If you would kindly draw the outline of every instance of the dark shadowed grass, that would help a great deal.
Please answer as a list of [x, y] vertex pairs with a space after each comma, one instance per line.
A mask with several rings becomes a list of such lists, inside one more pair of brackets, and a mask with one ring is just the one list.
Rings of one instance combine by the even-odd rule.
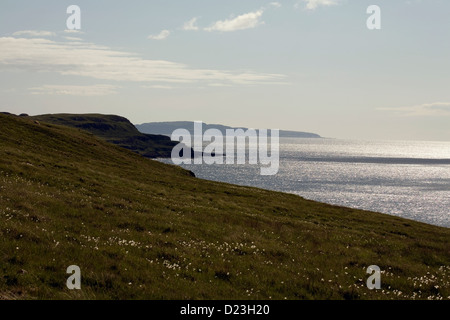
[[161, 157], [169, 158], [173, 147], [179, 143], [172, 142], [170, 138], [162, 135], [144, 134], [138, 131], [136, 127], [127, 119], [116, 115], [90, 114], [48, 114], [46, 115], [33, 116], [28, 118], [33, 120], [76, 128], [91, 133], [97, 137], [106, 141], [120, 146], [126, 148], [146, 157], [152, 158]]
[[[196, 179], [183, 169], [146, 159], [131, 152], [104, 142], [76, 129], [44, 124], [0, 114], [0, 299], [363, 299], [447, 299], [450, 295], [450, 230], [392, 216], [322, 204], [293, 195]], [[72, 264], [80, 266], [82, 274], [82, 290], [69, 291], [66, 287], [66, 268]], [[366, 267], [374, 264], [380, 266], [382, 273], [382, 289], [370, 291], [366, 286]]]

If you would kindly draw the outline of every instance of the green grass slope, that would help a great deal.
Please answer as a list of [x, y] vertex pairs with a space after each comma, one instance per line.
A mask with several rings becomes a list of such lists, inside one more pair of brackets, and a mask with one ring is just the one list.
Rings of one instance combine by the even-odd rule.
[[136, 128], [128, 119], [114, 115], [90, 114], [49, 114], [30, 117], [32, 119], [37, 121], [78, 128], [89, 132], [98, 137], [103, 139], [108, 142], [115, 144], [133, 151], [150, 158], [165, 157], [170, 157], [172, 148], [179, 142], [172, 142], [169, 137], [161, 135], [145, 134], [139, 132]]
[[[0, 299], [392, 299], [446, 299], [450, 294], [450, 230], [386, 215], [321, 204], [292, 195], [201, 180], [193, 177], [185, 170], [150, 160], [96, 138], [77, 129], [34, 123], [31, 119], [0, 115]], [[367, 290], [365, 269], [372, 263], [382, 268], [381, 290]], [[82, 290], [66, 289], [67, 269], [71, 264], [81, 267]]]

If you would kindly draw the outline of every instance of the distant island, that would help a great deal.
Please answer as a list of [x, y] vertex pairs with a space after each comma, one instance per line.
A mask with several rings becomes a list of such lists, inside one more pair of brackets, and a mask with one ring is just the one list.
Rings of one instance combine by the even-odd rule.
[[[153, 122], [134, 125], [141, 132], [147, 134], [156, 134], [170, 136], [174, 130], [182, 128], [187, 130], [192, 133], [194, 130], [194, 122], [190, 121], [175, 121], [171, 122]], [[280, 130], [279, 134], [280, 138], [322, 138], [320, 135], [313, 133], [297, 131], [292, 131]], [[225, 134], [227, 129], [241, 129], [246, 130], [249, 128], [241, 127], [233, 127], [217, 124], [205, 124], [204, 122], [203, 127], [204, 132], [209, 129], [217, 129], [223, 133], [221, 134]]]

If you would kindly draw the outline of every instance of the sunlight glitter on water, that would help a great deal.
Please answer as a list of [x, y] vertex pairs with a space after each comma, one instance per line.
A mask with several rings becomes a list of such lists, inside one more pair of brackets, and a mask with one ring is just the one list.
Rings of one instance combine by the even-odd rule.
[[248, 165], [184, 165], [183, 167], [193, 171], [199, 178], [251, 186], [297, 194], [305, 198], [322, 202], [390, 214], [441, 226], [450, 227], [450, 142], [392, 141], [358, 141], [331, 139], [313, 139], [285, 138], [280, 140], [280, 170], [276, 176], [259, 176], [259, 167]]

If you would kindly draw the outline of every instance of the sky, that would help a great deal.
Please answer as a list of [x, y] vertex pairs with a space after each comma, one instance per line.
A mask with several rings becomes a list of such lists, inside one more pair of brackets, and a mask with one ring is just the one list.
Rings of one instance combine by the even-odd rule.
[[[40, 1], [2, 0], [0, 6], [0, 110], [17, 114], [76, 113], [101, 113], [122, 115], [136, 124], [163, 121], [199, 121], [235, 126], [316, 132], [324, 137], [375, 140], [450, 140], [450, 0], [282, 0], [278, 1], [250, 0], [142, 0], [124, 1], [106, 0]], [[377, 5], [380, 9], [380, 29], [371, 30], [367, 26], [369, 5]], [[80, 9], [80, 30], [69, 30], [67, 23], [73, 12], [67, 14], [67, 7], [77, 5]]]

